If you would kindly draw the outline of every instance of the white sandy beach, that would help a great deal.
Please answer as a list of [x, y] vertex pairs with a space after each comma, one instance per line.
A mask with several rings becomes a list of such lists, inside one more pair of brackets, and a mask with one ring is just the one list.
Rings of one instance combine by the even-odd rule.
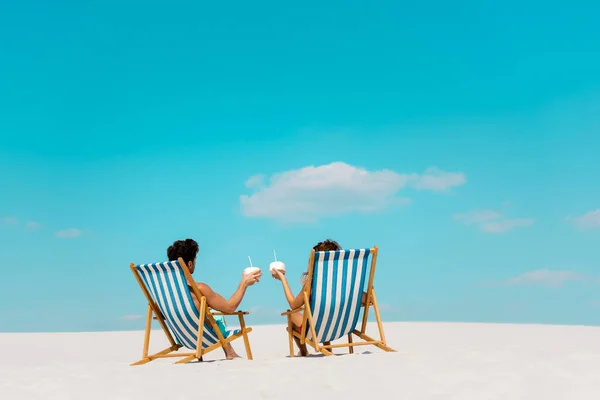
[[[266, 399], [282, 398], [295, 399], [372, 398], [435, 399], [545, 399], [596, 399], [600, 397], [600, 327], [448, 323], [385, 323], [387, 341], [398, 353], [385, 353], [373, 347], [357, 347], [355, 355], [347, 355], [346, 350], [336, 349], [337, 357], [289, 358], [287, 338], [283, 326], [254, 326], [250, 338], [255, 360], [225, 361], [220, 349], [205, 357], [206, 362], [172, 365], [178, 359], [161, 359], [142, 366], [130, 367], [141, 355], [143, 335], [142, 331], [90, 333], [0, 333], [0, 398], [4, 400], [21, 399], [188, 399], [216, 395], [223, 399], [237, 398]], [[153, 331], [152, 351], [167, 346], [161, 331]], [[239, 354], [245, 355], [243, 343], [240, 339], [233, 344]], [[370, 333], [375, 335], [374, 326], [369, 326]]]

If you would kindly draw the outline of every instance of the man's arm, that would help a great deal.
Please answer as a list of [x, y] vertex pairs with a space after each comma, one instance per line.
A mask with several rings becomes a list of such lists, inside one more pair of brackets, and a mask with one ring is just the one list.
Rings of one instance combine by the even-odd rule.
[[244, 296], [247, 287], [241, 283], [229, 300], [226, 299], [211, 289], [208, 285], [201, 283], [197, 283], [198, 288], [204, 297], [206, 297], [206, 302], [210, 308], [226, 313], [232, 313], [236, 311]]
[[[242, 300], [248, 286], [250, 286], [259, 281], [261, 274], [261, 272], [245, 276], [244, 276], [237, 289], [234, 293], [228, 300], [212, 290], [209, 286], [203, 283], [196, 283], [197, 286], [201, 293], [206, 299], [208, 306], [212, 309], [226, 313], [232, 313], [236, 311]], [[198, 300], [193, 296], [195, 305], [199, 308]]]

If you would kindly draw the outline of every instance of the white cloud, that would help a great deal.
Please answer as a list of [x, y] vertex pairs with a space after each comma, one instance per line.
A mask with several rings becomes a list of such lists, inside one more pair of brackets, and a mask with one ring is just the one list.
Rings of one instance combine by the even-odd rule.
[[493, 220], [500, 218], [502, 214], [496, 211], [490, 210], [474, 210], [474, 211], [463, 213], [458, 213], [453, 216], [458, 221], [466, 225], [478, 224]]
[[[0, 224], [13, 226], [20, 225], [19, 220], [15, 217], [5, 217], [0, 219]], [[41, 224], [37, 222], [33, 221], [29, 221], [24, 225], [27, 230], [36, 230], [40, 228]]]
[[581, 216], [573, 218], [573, 222], [575, 226], [579, 229], [583, 230], [587, 230], [600, 229], [600, 209], [596, 209], [598, 210], [588, 212]]
[[261, 174], [261, 175], [252, 176], [245, 182], [245, 186], [249, 188], [258, 187], [263, 186], [264, 184], [265, 176]]
[[121, 317], [121, 319], [126, 320], [135, 320], [144, 318], [144, 316], [142, 315], [135, 314], [131, 314], [129, 315], [125, 315]]
[[14, 225], [18, 224], [18, 219], [14, 217], [5, 217], [1, 219], [0, 218], [0, 222], [5, 225]]
[[71, 229], [62, 230], [55, 233], [55, 236], [59, 238], [77, 238], [81, 236], [83, 232], [79, 229], [75, 228], [69, 228]]
[[411, 174], [409, 183], [417, 190], [421, 190], [444, 191], [452, 187], [462, 185], [466, 183], [466, 177], [462, 172], [454, 173], [442, 171], [435, 167], [431, 167], [426, 169], [423, 174]]
[[242, 211], [246, 216], [268, 218], [290, 222], [311, 222], [325, 216], [338, 215], [354, 212], [374, 212], [395, 205], [410, 203], [410, 199], [398, 197], [398, 191], [407, 186], [420, 190], [444, 191], [465, 183], [466, 179], [462, 173], [448, 173], [435, 168], [429, 168], [422, 174], [402, 174], [386, 169], [371, 171], [341, 162], [334, 162], [326, 165], [311, 166], [275, 174], [267, 182], [263, 175], [254, 176], [245, 181], [246, 187], [255, 188], [254, 194], [240, 196]]
[[41, 226], [41, 224], [37, 222], [33, 221], [28, 221], [26, 225], [26, 229], [31, 230], [36, 230], [40, 228]]
[[558, 271], [544, 270], [535, 270], [510, 279], [504, 283], [510, 285], [537, 284], [552, 287], [559, 287], [569, 281], [584, 281], [589, 280], [589, 278], [576, 272], [567, 270]]
[[475, 225], [484, 232], [493, 234], [504, 233], [520, 227], [527, 227], [533, 225], [536, 219], [531, 218], [522, 218], [510, 219], [506, 218], [500, 211], [479, 209], [473, 211], [462, 213], [458, 213], [453, 216], [455, 220], [465, 225]]
[[504, 233], [519, 227], [527, 227], [533, 225], [535, 221], [533, 218], [522, 218], [520, 219], [507, 219], [502, 221], [494, 222], [487, 222], [482, 224], [481, 228], [484, 232], [491, 233]]

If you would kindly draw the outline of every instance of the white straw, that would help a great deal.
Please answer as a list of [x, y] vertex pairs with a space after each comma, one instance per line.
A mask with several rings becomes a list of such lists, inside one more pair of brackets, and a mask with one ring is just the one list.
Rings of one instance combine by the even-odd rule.
[[249, 255], [248, 257], [250, 264], [250, 266], [253, 267], [252, 263], [251, 258]]
[[275, 261], [277, 261], [277, 259], [275, 249], [273, 251]]

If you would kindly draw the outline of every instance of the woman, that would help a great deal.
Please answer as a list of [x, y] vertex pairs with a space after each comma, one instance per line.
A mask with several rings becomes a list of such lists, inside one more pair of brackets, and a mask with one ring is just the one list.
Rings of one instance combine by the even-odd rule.
[[[274, 278], [281, 281], [284, 291], [286, 299], [288, 302], [291, 310], [301, 307], [304, 303], [304, 296], [303, 294], [309, 283], [307, 279], [308, 275], [308, 272], [304, 272], [301, 276], [302, 284], [302, 288], [297, 296], [294, 296], [290, 288], [285, 275], [285, 272], [275, 269], [272, 273]], [[326, 241], [320, 242], [312, 248], [316, 251], [314, 252], [325, 251], [331, 251], [342, 250], [339, 244], [333, 240], [327, 239]], [[291, 314], [293, 329], [300, 333], [303, 319], [303, 314], [299, 312]], [[298, 355], [303, 356], [308, 356], [308, 351], [305, 345], [301, 344], [299, 338], [293, 337], [300, 351]], [[323, 343], [327, 345], [329, 343]]]

